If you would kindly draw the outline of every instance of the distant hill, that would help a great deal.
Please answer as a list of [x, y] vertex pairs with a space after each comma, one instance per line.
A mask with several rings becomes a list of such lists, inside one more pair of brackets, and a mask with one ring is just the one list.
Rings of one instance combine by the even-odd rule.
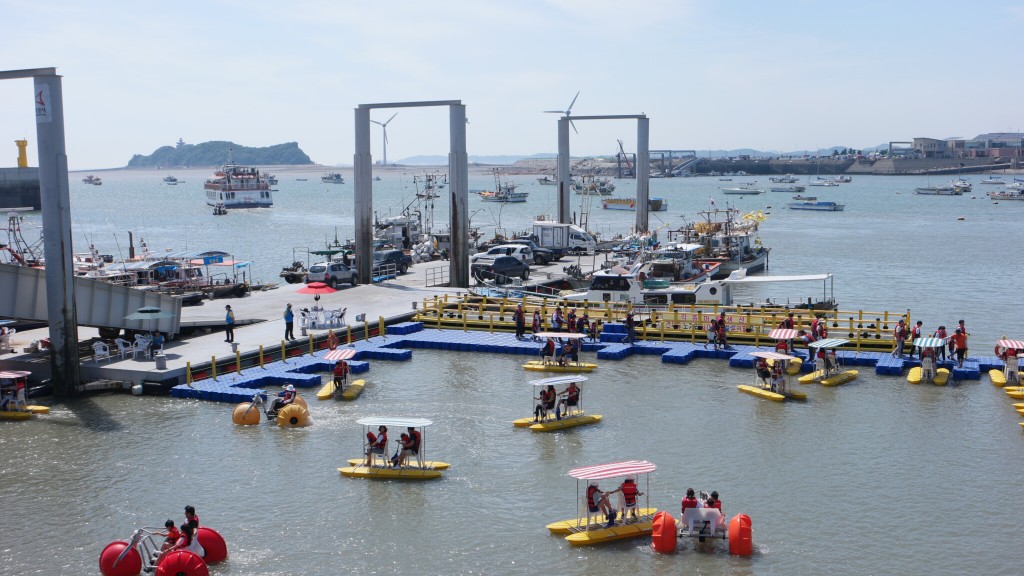
[[[502, 165], [510, 165], [522, 159], [549, 158], [555, 158], [558, 154], [542, 153], [531, 155], [504, 155], [490, 156], [468, 155], [468, 162], [471, 164]], [[396, 161], [396, 164], [416, 166], [427, 166], [448, 165], [448, 157], [439, 155], [419, 155], [406, 158]]]
[[233, 161], [241, 165], [292, 165], [313, 164], [312, 160], [301, 150], [296, 142], [283, 143], [267, 147], [248, 147], [225, 141], [214, 141], [197, 144], [186, 144], [180, 138], [176, 146], [162, 146], [148, 156], [135, 154], [128, 163], [128, 168], [162, 167], [166, 168], [220, 166], [228, 160], [230, 154]]

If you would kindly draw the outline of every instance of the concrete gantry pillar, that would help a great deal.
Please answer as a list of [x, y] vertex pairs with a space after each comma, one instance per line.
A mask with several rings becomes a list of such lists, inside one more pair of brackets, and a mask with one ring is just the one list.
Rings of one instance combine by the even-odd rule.
[[649, 119], [641, 116], [637, 121], [637, 150], [635, 170], [636, 188], [636, 219], [635, 224], [637, 232], [645, 232], [649, 230], [649, 188], [650, 166], [649, 135]]
[[38, 148], [39, 174], [43, 222], [44, 256], [46, 264], [47, 309], [51, 348], [51, 380], [55, 396], [63, 397], [75, 395], [80, 380], [76, 305], [74, 281], [68, 170], [65, 141], [61, 78], [50, 68], [50, 72], [33, 76]]
[[468, 167], [468, 160], [466, 134], [466, 106], [461, 104], [449, 105], [450, 117], [449, 191], [450, 199], [450, 233], [451, 243], [450, 266], [451, 273], [450, 282], [453, 287], [468, 288], [470, 279], [469, 258]]
[[355, 111], [355, 152], [353, 161], [354, 173], [355, 260], [360, 283], [367, 284], [372, 283], [373, 234], [372, 207], [372, 156], [370, 152], [370, 108], [357, 107]]
[[570, 201], [571, 195], [571, 166], [569, 134], [570, 122], [569, 117], [561, 117], [558, 122], [558, 147], [557, 168], [558, 190], [558, 223], [571, 223]]

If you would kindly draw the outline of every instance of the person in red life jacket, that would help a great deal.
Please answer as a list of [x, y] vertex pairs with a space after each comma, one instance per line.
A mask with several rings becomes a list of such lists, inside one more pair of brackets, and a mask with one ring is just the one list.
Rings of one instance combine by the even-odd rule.
[[413, 427], [407, 427], [409, 441], [403, 445], [399, 463], [400, 466], [404, 466], [408, 465], [408, 460], [410, 456], [418, 456], [421, 443], [421, 434]]
[[581, 334], [586, 334], [590, 327], [590, 321], [589, 316], [586, 309], [583, 314], [577, 322], [577, 331]]
[[639, 491], [634, 477], [630, 476], [625, 478], [622, 484], [613, 493], [618, 492], [622, 494], [623, 498], [623, 521], [629, 523], [629, 516], [635, 521], [638, 517], [637, 500], [638, 496], [643, 496], [644, 493]]
[[335, 391], [344, 391], [345, 386], [347, 383], [347, 377], [349, 373], [349, 366], [345, 360], [338, 360], [335, 365], [333, 371], [333, 382], [335, 386]]
[[387, 427], [383, 425], [379, 425], [376, 437], [372, 432], [367, 432], [367, 446], [365, 466], [370, 467], [373, 460], [373, 454], [377, 454], [386, 459], [386, 450], [388, 438], [387, 435]]
[[533, 334], [532, 339], [537, 340], [536, 334], [541, 331], [541, 316], [539, 310], [535, 310], [533, 315], [531, 329]]
[[955, 349], [955, 354], [958, 365], [958, 367], [963, 367], [963, 363], [967, 352], [967, 336], [959, 327], [951, 338], [951, 342]]
[[[933, 335], [933, 337], [938, 338], [945, 340], [948, 336], [945, 326], [941, 324]], [[946, 359], [946, 346], [944, 345], [937, 349], [938, 355], [943, 363]]]
[[535, 422], [546, 420], [548, 411], [555, 408], [557, 397], [557, 393], [553, 385], [549, 385], [541, 391], [539, 397], [534, 399], [539, 400], [535, 408]]
[[188, 523], [181, 525], [176, 541], [170, 546], [162, 550], [153, 565], [157, 567], [166, 555], [177, 550], [192, 550], [194, 537]]
[[715, 325], [715, 330], [718, 344], [721, 348], [726, 349], [730, 348], [727, 342], [727, 326], [724, 312], [721, 312], [719, 317]]
[[686, 510], [692, 508], [696, 509], [700, 507], [698, 501], [695, 496], [695, 492], [693, 488], [688, 488], [686, 492], [686, 496], [682, 499], [681, 504], [681, 514], [684, 515]]
[[781, 321], [778, 327], [781, 329], [794, 329], [794, 313], [789, 313], [786, 318]]
[[557, 332], [561, 331], [563, 323], [563, 318], [560, 306], [556, 306], [556, 308], [552, 315], [551, 320], [551, 327], [552, 331]]
[[810, 328], [812, 337], [816, 339], [818, 338], [820, 327], [822, 323], [818, 316], [814, 315]]
[[515, 325], [516, 335], [516, 339], [520, 340], [524, 338], [526, 325], [525, 313], [523, 309], [522, 304], [518, 304], [513, 316]]
[[576, 332], [576, 315], [575, 310], [573, 307], [571, 310], [570, 308], [566, 317], [567, 331], [571, 333]]
[[918, 347], [913, 345], [913, 342], [918, 339], [922, 337], [922, 330], [923, 322], [918, 320], [914, 327], [911, 329], [909, 338], [910, 338], [912, 345], [910, 356], [912, 360], [914, 357], [914, 353], [917, 352], [919, 361], [922, 349]]
[[771, 372], [766, 359], [762, 358], [758, 358], [755, 367], [757, 377], [765, 384], [769, 383], [771, 376]]
[[809, 334], [804, 330], [800, 330], [798, 334], [803, 345], [808, 348], [811, 343], [815, 341], [813, 334]]
[[282, 409], [294, 401], [296, 394], [294, 386], [290, 384], [286, 384], [283, 390], [275, 400], [269, 412], [267, 413], [268, 417], [272, 417], [278, 413]]
[[168, 519], [165, 523], [165, 530], [158, 535], [164, 536], [165, 540], [161, 548], [161, 552], [165, 551], [175, 545], [175, 544], [181, 536], [181, 532], [175, 525], [174, 520]]
[[197, 515], [194, 506], [188, 505], [184, 507], [186, 522], [192, 532], [193, 536], [199, 527], [199, 518]]
[[544, 364], [548, 364], [554, 355], [556, 346], [554, 340], [549, 337], [547, 341], [541, 350], [542, 362]]
[[575, 341], [570, 338], [563, 346], [561, 355], [559, 359], [559, 365], [565, 365], [570, 361], [575, 363], [579, 362], [577, 345]]
[[775, 361], [772, 366], [772, 379], [770, 388], [772, 392], [777, 392], [781, 394], [785, 393], [785, 379], [782, 366], [783, 362], [779, 361]]
[[395, 467], [399, 466], [400, 460], [400, 451], [410, 445], [410, 438], [407, 433], [400, 434], [399, 447], [391, 458], [390, 461], [392, 466]]
[[591, 480], [588, 485], [587, 492], [587, 499], [588, 509], [590, 513], [601, 513], [605, 515], [607, 519], [607, 523], [606, 527], [610, 528], [615, 525], [616, 513], [612, 508], [608, 500], [608, 495], [600, 491], [598, 485], [597, 481]]
[[559, 396], [565, 396], [559, 402], [556, 408], [556, 419], [561, 419], [561, 413], [568, 417], [572, 407], [578, 406], [580, 397], [581, 390], [577, 386], [575, 382], [571, 382], [563, 392], [558, 393]]
[[904, 343], [907, 337], [907, 333], [904, 320], [900, 318], [893, 331], [894, 347], [892, 352], [892, 356], [903, 358], [903, 349]]
[[779, 340], [775, 346], [775, 351], [779, 353], [785, 354], [789, 354], [789, 340]]
[[709, 507], [717, 508], [722, 513], [722, 504], [719, 498], [719, 495], [717, 491], [712, 491], [710, 496], [711, 498], [711, 503]]

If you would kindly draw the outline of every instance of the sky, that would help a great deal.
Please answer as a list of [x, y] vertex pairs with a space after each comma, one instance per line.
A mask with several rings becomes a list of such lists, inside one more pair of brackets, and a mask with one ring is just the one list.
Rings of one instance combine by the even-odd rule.
[[[647, 114], [651, 149], [757, 149], [767, 151], [813, 150], [833, 146], [862, 148], [920, 137], [972, 137], [985, 132], [1024, 131], [1016, 104], [1024, 79], [1016, 72], [1017, 38], [1024, 23], [1024, 2], [872, 1], [865, 2], [678, 0], [451, 0], [447, 1], [251, 0], [108, 1], [0, 0], [4, 41], [0, 43], [0, 70], [56, 67], [63, 84], [67, 152], [71, 170], [122, 167], [135, 153], [148, 154], [181, 138], [190, 143], [225, 139], [251, 147], [295, 141], [318, 164], [352, 164], [354, 110], [359, 104], [408, 101], [460, 100], [467, 106], [469, 155], [522, 155], [557, 152], [557, 115], [543, 110], [564, 110], [579, 91], [573, 115]], [[447, 108], [402, 109], [388, 126], [388, 160], [448, 153]], [[28, 137], [31, 165], [36, 163], [31, 80], [0, 81], [0, 166], [15, 165], [14, 139]], [[571, 139], [572, 155], [611, 155], [621, 138], [627, 151], [635, 151], [636, 121], [580, 121]], [[372, 125], [373, 161], [382, 159], [381, 129]], [[375, 109], [371, 118], [383, 122], [394, 112]]]

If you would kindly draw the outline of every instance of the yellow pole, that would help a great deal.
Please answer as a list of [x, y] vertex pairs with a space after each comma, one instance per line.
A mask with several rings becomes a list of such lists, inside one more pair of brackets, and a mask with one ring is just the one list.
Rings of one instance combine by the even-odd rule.
[[312, 356], [314, 352], [314, 338], [312, 334], [310, 334], [309, 337], [309, 354]]
[[364, 340], [367, 341], [369, 340], [368, 325], [368, 321], [367, 323], [364, 317]]
[[351, 326], [347, 326], [347, 344], [351, 346], [352, 340], [352, 333]]
[[493, 333], [494, 329], [494, 317], [493, 313], [489, 313], [489, 333]]
[[463, 331], [467, 331], [467, 319], [466, 321], [467, 315], [468, 314], [464, 313], [460, 316], [462, 317]]
[[186, 362], [186, 383], [190, 388], [193, 383], [193, 377], [192, 375], [190, 361]]
[[241, 374], [240, 359], [240, 351], [236, 350], [235, 355], [236, 353], [236, 374]]
[[379, 323], [378, 332], [380, 337], [385, 338], [386, 336], [386, 329], [384, 317], [381, 315], [379, 318]]
[[214, 381], [218, 380], [217, 379], [216, 372], [216, 358], [215, 356], [211, 356], [211, 376]]

